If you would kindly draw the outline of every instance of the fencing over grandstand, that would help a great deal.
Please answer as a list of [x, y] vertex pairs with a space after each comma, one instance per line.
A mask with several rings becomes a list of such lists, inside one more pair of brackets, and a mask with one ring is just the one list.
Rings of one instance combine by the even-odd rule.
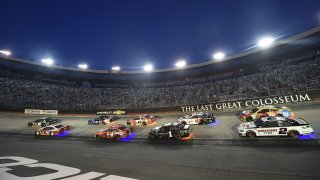
[[309, 92], [319, 92], [320, 86], [320, 29], [316, 28], [286, 40], [266, 50], [258, 50], [242, 53], [226, 61], [217, 63], [208, 62], [196, 65], [192, 65], [183, 70], [167, 69], [145, 74], [136, 72], [130, 74], [130, 72], [114, 73], [76, 70], [60, 67], [46, 67], [24, 60], [8, 57], [0, 57], [0, 108], [11, 109], [52, 109], [72, 111], [96, 111], [110, 109], [133, 109], [142, 110], [154, 108], [168, 108], [201, 104], [207, 104], [219, 102], [234, 101], [257, 98], [278, 96], [292, 94], [301, 94]]

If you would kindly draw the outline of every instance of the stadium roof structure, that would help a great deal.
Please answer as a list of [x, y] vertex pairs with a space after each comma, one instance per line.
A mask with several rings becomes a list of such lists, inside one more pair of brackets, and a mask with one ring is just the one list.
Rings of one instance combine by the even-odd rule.
[[317, 46], [320, 44], [320, 26], [319, 26], [302, 33], [283, 40], [276, 41], [270, 48], [266, 49], [256, 48], [242, 52], [238, 54], [226, 57], [221, 61], [210, 60], [200, 63], [187, 65], [182, 69], [176, 67], [161, 69], [155, 69], [151, 72], [139, 71], [119, 71], [105, 70], [83, 69], [53, 65], [47, 66], [42, 63], [10, 56], [0, 55], [0, 66], [16, 70], [21, 72], [22, 71], [31, 72], [35, 74], [39, 73], [44, 75], [70, 77], [70, 78], [95, 79], [109, 81], [129, 81], [133, 80], [137, 81], [142, 80], [142, 81], [149, 80], [163, 81], [168, 80], [203, 76], [213, 74], [224, 71], [227, 69], [239, 69], [249, 65], [263, 62], [263, 61], [275, 58], [279, 59], [279, 56], [287, 55], [295, 52], [300, 49]]

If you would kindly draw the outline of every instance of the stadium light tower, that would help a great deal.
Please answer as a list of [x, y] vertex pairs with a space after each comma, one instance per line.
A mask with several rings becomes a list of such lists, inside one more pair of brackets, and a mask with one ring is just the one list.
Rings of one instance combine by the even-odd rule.
[[45, 58], [41, 60], [44, 64], [48, 65], [52, 65], [54, 62], [52, 58]]
[[221, 52], [218, 52], [214, 54], [213, 57], [215, 60], [222, 60], [225, 56], [225, 54]]
[[175, 65], [177, 66], [175, 67], [182, 68], [185, 66], [186, 66], [186, 61], [182, 59], [178, 61], [177, 61]]
[[79, 64], [78, 67], [82, 69], [87, 69], [88, 67], [88, 65], [86, 64]]
[[267, 47], [271, 46], [274, 41], [274, 38], [268, 37], [264, 37], [266, 38], [262, 38], [258, 43], [258, 46], [263, 48], [267, 48]]
[[145, 71], [148, 71], [149, 72], [153, 70], [153, 66], [150, 64], [148, 64], [143, 67]]
[[117, 71], [119, 71], [121, 69], [120, 66], [114, 66], [113, 65], [112, 70]]
[[0, 50], [0, 53], [6, 55], [6, 56], [10, 56], [11, 54], [11, 52], [7, 50]]

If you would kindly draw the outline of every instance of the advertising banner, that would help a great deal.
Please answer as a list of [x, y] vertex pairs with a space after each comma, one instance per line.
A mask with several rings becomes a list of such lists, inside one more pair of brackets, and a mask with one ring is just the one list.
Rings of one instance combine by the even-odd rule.
[[31, 109], [25, 109], [25, 114], [32, 114], [47, 115], [58, 115], [58, 110], [47, 110]]

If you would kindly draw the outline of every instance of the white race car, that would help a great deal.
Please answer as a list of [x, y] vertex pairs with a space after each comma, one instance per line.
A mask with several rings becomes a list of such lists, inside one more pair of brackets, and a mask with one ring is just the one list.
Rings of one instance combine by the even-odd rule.
[[257, 136], [289, 136], [295, 138], [297, 138], [300, 134], [300, 136], [304, 135], [313, 134], [313, 130], [310, 126], [305, 120], [301, 119], [286, 119], [282, 117], [265, 117], [253, 122], [247, 122], [241, 123], [238, 127], [238, 132], [240, 136], [245, 136], [250, 138], [254, 138]]
[[180, 118], [179, 117], [178, 123], [185, 125], [196, 125], [209, 124], [215, 122], [215, 116], [212, 114], [200, 112], [201, 113], [194, 113], [190, 115], [186, 115]]

